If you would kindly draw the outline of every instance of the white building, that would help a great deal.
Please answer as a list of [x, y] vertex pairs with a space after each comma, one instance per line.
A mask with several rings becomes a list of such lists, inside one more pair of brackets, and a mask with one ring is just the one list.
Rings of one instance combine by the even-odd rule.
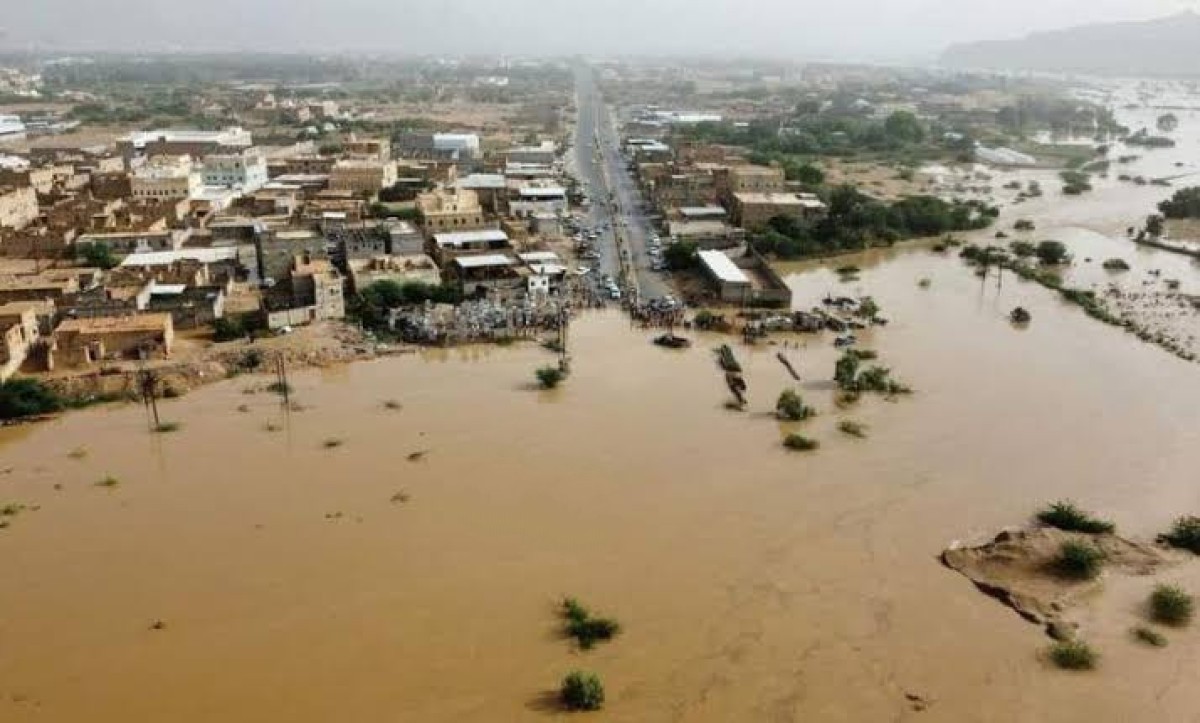
[[251, 148], [241, 153], [208, 155], [204, 160], [202, 178], [204, 185], [239, 189], [245, 192], [252, 192], [265, 186], [268, 181], [268, 168], [265, 156], [256, 149]]
[[480, 141], [477, 134], [462, 134], [440, 133], [433, 135], [433, 145], [435, 150], [444, 151], [457, 151], [460, 158], [474, 158], [480, 155]]
[[131, 174], [131, 196], [136, 199], [170, 200], [193, 199], [198, 195], [203, 185], [201, 175], [196, 169], [190, 156], [155, 156]]

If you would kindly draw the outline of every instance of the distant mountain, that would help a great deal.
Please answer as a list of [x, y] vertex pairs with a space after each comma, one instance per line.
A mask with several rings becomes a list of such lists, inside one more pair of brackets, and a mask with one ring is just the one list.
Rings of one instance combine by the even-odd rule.
[[951, 46], [942, 55], [941, 64], [950, 67], [1074, 72], [1093, 74], [1131, 76], [1200, 76], [1200, 16], [1191, 11], [1146, 22], [1099, 24], [1034, 34], [1018, 40], [977, 42]]

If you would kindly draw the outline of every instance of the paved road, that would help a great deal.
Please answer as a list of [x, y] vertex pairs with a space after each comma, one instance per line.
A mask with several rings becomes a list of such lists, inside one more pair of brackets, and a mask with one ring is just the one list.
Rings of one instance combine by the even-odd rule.
[[[642, 300], [663, 296], [671, 293], [671, 288], [662, 275], [651, 270], [651, 260], [647, 253], [647, 241], [652, 229], [642, 210], [643, 199], [620, 151], [620, 138], [610, 112], [601, 99], [590, 68], [581, 65], [576, 71], [577, 119], [574, 165], [579, 178], [594, 201], [591, 213], [593, 225], [606, 222], [611, 224], [611, 231], [604, 234], [601, 251], [604, 256], [601, 267], [603, 273], [618, 275], [621, 267], [620, 253], [627, 253], [627, 267], [635, 278]], [[611, 191], [612, 203], [607, 202]]]

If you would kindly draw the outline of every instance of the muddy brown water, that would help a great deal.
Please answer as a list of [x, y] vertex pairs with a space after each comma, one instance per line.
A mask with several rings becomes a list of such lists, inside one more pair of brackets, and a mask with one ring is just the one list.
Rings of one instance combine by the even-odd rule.
[[[588, 315], [573, 326], [574, 375], [552, 393], [532, 389], [532, 370], [553, 357], [532, 346], [442, 351], [293, 375], [303, 412], [283, 413], [272, 395], [243, 393], [269, 380], [244, 376], [161, 405], [165, 417], [183, 424], [175, 434], [150, 435], [139, 407], [87, 410], [46, 425], [2, 431], [0, 499], [41, 507], [19, 514], [1, 534], [6, 578], [0, 594], [0, 717], [9, 720], [535, 720], [556, 715], [546, 698], [564, 672], [581, 667], [601, 672], [609, 691], [606, 720], [882, 720], [910, 714], [907, 692], [935, 701], [922, 716], [934, 720], [1134, 720], [1152, 713], [1176, 721], [1198, 709], [1195, 688], [1176, 682], [1200, 651], [1189, 631], [1163, 651], [1148, 652], [1126, 638], [1145, 586], [1114, 580], [1121, 608], [1089, 636], [1105, 653], [1103, 669], [1085, 677], [1056, 673], [1040, 662], [1043, 634], [935, 562], [942, 547], [1023, 521], [1043, 501], [1066, 496], [1111, 515], [1130, 533], [1150, 536], [1183, 511], [1199, 511], [1200, 390], [1195, 367], [1093, 321], [1032, 283], [983, 284], [957, 262], [916, 247], [861, 257], [861, 280], [843, 285], [825, 263], [786, 268], [803, 307], [830, 291], [871, 291], [894, 322], [863, 340], [918, 393], [895, 403], [869, 398], [848, 414], [834, 408], [829, 378], [836, 355], [828, 337], [796, 337], [803, 392], [821, 416], [800, 425], [783, 425], [768, 416], [776, 395], [791, 382], [771, 347], [738, 348], [750, 387], [750, 411], [731, 413], [705, 338], [690, 352], [664, 352], [616, 312]], [[588, 653], [574, 652], [557, 634], [554, 602], [566, 593], [620, 619], [621, 637]], [[816, 454], [787, 453], [779, 439], [794, 428], [823, 442]], [[870, 439], [856, 441], [835, 431], [846, 416], [869, 424]], [[1016, 303], [1032, 310], [1035, 323], [1018, 331], [1004, 317]], [[114, 489], [93, 484], [107, 474], [122, 480]], [[1178, 573], [1200, 588], [1199, 567]]]
[[[936, 562], [939, 551], [956, 540], [977, 541], [1024, 520], [1043, 502], [1067, 497], [1116, 520], [1125, 534], [1151, 538], [1179, 514], [1200, 512], [1200, 379], [1195, 366], [1088, 318], [1043, 288], [1008, 277], [983, 283], [957, 261], [911, 247], [783, 268], [803, 308], [829, 293], [873, 293], [892, 324], [861, 336], [916, 394], [893, 403], [872, 397], [845, 413], [832, 404], [832, 337], [792, 337], [802, 392], [820, 416], [795, 426], [770, 417], [776, 395], [793, 383], [770, 346], [736, 347], [749, 383], [749, 411], [724, 410], [727, 392], [709, 350], [721, 340], [709, 336], [684, 353], [661, 350], [617, 312], [587, 314], [572, 327], [573, 376], [555, 392], [534, 390], [532, 371], [554, 357], [533, 346], [438, 351], [292, 375], [303, 411], [285, 413], [270, 393], [244, 393], [271, 380], [244, 376], [162, 404], [163, 417], [184, 425], [176, 434], [151, 435], [137, 406], [87, 410], [44, 425], [0, 430], [0, 502], [30, 505], [0, 532], [0, 721], [502, 721], [554, 719], [551, 695], [562, 675], [575, 668], [595, 670], [605, 679], [609, 701], [597, 721], [1078, 721], [1187, 720], [1196, 717], [1200, 629], [1173, 632], [1167, 649], [1148, 650], [1129, 639], [1152, 581], [1113, 576], [1082, 619], [1086, 636], [1103, 654], [1100, 670], [1082, 675], [1054, 672], [1042, 659], [1045, 635]], [[1038, 227], [1079, 230], [1071, 243], [1115, 243], [1124, 218], [1147, 214], [1152, 193], [1114, 188], [1074, 204], [1048, 198]], [[559, 636], [554, 604], [570, 594], [624, 624], [620, 637], [585, 654], [575, 651]], [[790, 430], [821, 440], [816, 454], [787, 453], [779, 443]], [[1200, 592], [1200, 563], [1170, 571], [1168, 577]], [[869, 425], [869, 439], [853, 440], [835, 429], [847, 417]], [[1011, 327], [1006, 314], [1018, 304], [1034, 313], [1028, 328]], [[848, 262], [863, 268], [859, 281], [842, 284], [832, 269]], [[907, 693], [930, 701], [925, 712], [914, 712]], [[115, 488], [95, 486], [107, 474], [121, 480]]]

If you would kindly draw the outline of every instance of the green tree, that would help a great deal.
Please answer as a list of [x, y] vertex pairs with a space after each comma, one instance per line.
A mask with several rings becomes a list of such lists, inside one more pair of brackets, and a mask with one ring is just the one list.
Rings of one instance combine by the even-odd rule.
[[1038, 243], [1035, 253], [1041, 263], [1047, 265], [1059, 265], [1067, 263], [1070, 257], [1066, 246], [1062, 242], [1050, 240], [1046, 240]]
[[120, 261], [107, 243], [92, 243], [80, 244], [77, 250], [78, 257], [91, 267], [97, 267], [106, 270], [114, 268]]
[[63, 406], [61, 398], [42, 382], [29, 378], [17, 378], [0, 384], [0, 419], [8, 420], [60, 411]]
[[919, 119], [912, 113], [908, 111], [895, 111], [887, 118], [884, 124], [884, 131], [888, 137], [902, 144], [917, 144], [923, 142], [925, 137], [925, 130]]
[[593, 673], [578, 671], [573, 671], [563, 679], [560, 689], [560, 699], [563, 705], [570, 710], [585, 711], [591, 711], [598, 710], [603, 707], [605, 696], [604, 688], [598, 676]]
[[698, 248], [697, 244], [693, 242], [681, 241], [668, 245], [663, 254], [663, 259], [670, 270], [685, 270], [697, 267], [699, 263]]

